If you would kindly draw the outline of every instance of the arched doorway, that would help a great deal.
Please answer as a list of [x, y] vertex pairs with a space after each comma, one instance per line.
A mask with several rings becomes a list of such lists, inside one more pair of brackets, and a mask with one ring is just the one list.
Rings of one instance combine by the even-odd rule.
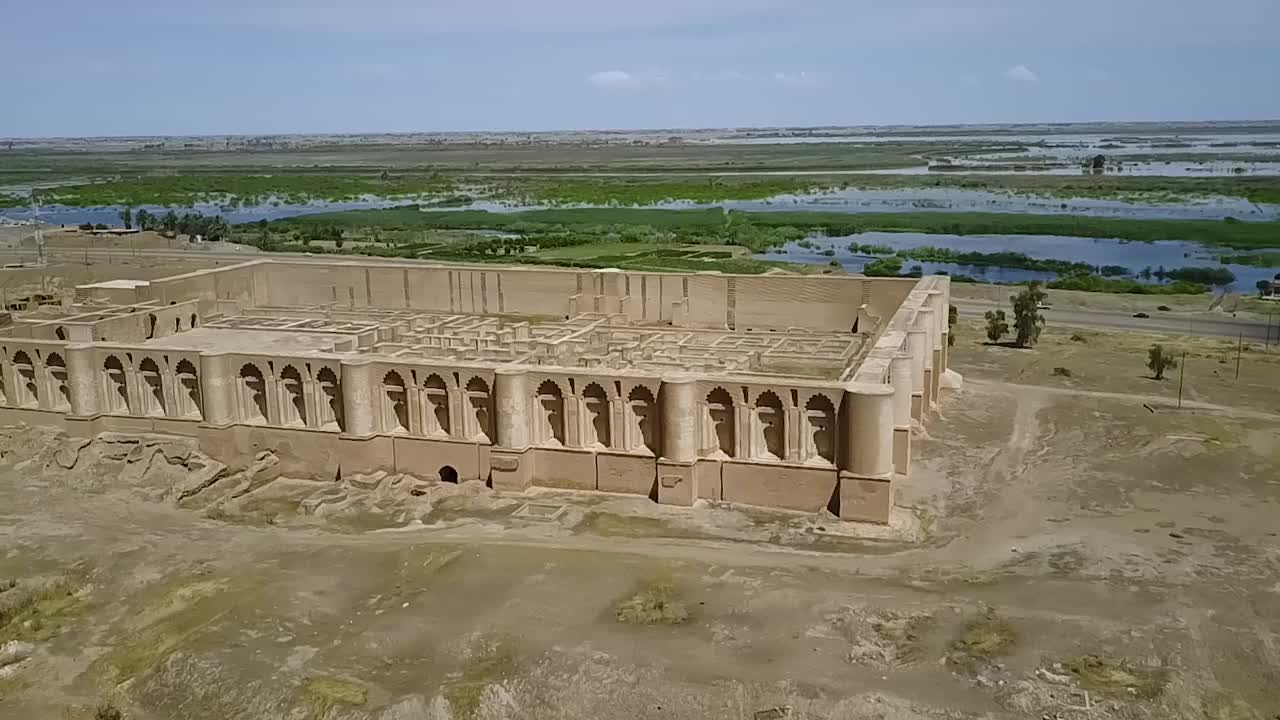
[[445, 465], [439, 469], [438, 474], [441, 482], [456, 484], [459, 482], [459, 476], [457, 471], [453, 466]]

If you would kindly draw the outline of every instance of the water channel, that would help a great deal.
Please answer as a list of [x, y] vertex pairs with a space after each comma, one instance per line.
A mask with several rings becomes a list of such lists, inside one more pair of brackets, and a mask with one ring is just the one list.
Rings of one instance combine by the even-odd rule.
[[[1221, 267], [1231, 270], [1237, 279], [1228, 289], [1238, 292], [1252, 292], [1258, 280], [1271, 279], [1280, 269], [1220, 263], [1217, 257], [1226, 250], [1217, 251], [1193, 243], [1177, 241], [1146, 242], [1074, 237], [1027, 235], [958, 235], [910, 233], [869, 232], [851, 236], [808, 238], [809, 248], [792, 241], [773, 252], [756, 255], [760, 259], [825, 265], [834, 259], [849, 271], [860, 272], [876, 256], [849, 251], [850, 243], [886, 246], [895, 250], [925, 247], [934, 247], [964, 252], [1015, 252], [1039, 259], [1054, 259], [1085, 263], [1096, 266], [1112, 265], [1126, 267], [1136, 274], [1146, 268]], [[1047, 282], [1056, 278], [1056, 273], [995, 266], [926, 262], [904, 259], [904, 271], [919, 264], [926, 274], [941, 272], [957, 276], [968, 276], [991, 282], [1014, 283], [1038, 280]], [[1158, 279], [1133, 278], [1143, 282], [1159, 283]]]

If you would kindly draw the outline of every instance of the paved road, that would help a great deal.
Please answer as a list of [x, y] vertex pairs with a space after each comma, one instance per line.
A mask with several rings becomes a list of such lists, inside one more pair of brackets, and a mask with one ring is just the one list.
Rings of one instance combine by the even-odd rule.
[[[1112, 328], [1166, 334], [1226, 337], [1265, 341], [1268, 335], [1268, 322], [1233, 318], [1229, 316], [1204, 313], [1167, 315], [1157, 312], [1149, 318], [1134, 318], [1130, 313], [1077, 309], [1055, 309], [1043, 311], [1048, 322], [1070, 326]], [[210, 249], [138, 249], [118, 248], [48, 248], [47, 253], [51, 262], [80, 263], [86, 258], [95, 263], [126, 260], [131, 258], [198, 260], [223, 262], [246, 261], [265, 256], [252, 248], [245, 247], [239, 250]], [[980, 317], [986, 310], [1006, 307], [996, 301], [973, 299], [952, 299], [962, 315]], [[333, 256], [298, 253], [271, 253], [269, 257], [301, 262], [334, 262]], [[34, 261], [34, 251], [0, 250], [0, 262]], [[384, 259], [370, 257], [358, 259], [363, 263], [391, 263], [420, 262], [424, 264], [439, 263], [435, 260]], [[1280, 342], [1280, 306], [1275, 326], [1270, 329], [1271, 339]]]
[[[1268, 322], [1207, 313], [1183, 314], [1152, 313], [1150, 318], [1134, 318], [1131, 313], [1078, 309], [1054, 309], [1041, 311], [1048, 323], [1088, 328], [1095, 327], [1123, 329], [1162, 334], [1208, 336], [1236, 338], [1242, 336], [1248, 340], [1265, 341], [1268, 333]], [[962, 316], [979, 317], [988, 310], [995, 308], [1007, 309], [1006, 305], [993, 301], [962, 299], [952, 299]], [[1280, 341], [1280, 314], [1270, 330], [1272, 341]]]

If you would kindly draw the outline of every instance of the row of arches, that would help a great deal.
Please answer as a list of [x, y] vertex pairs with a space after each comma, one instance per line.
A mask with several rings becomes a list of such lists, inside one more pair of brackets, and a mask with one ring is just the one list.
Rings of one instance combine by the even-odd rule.
[[[714, 387], [703, 399], [700, 454], [707, 457], [835, 464], [836, 407], [825, 394], [815, 393], [802, 400], [795, 389], [786, 399], [770, 389], [751, 396], [744, 387], [739, 402], [726, 387]], [[530, 397], [529, 438], [533, 445], [609, 449], [659, 454], [659, 410], [655, 393], [642, 383], [625, 390], [619, 381], [611, 387], [592, 381], [577, 392], [574, 383], [544, 378]], [[374, 408], [380, 432], [495, 442], [491, 389], [485, 379], [475, 376], [462, 385], [460, 377], [431, 373], [422, 378], [412, 371], [390, 370], [382, 376], [380, 397]], [[344, 409], [339, 376], [334, 368], [289, 364], [267, 375], [254, 363], [244, 363], [238, 372], [235, 409], [238, 422], [345, 430]], [[160, 417], [202, 418], [204, 406], [196, 363], [182, 357], [170, 371], [167, 356], [163, 366], [153, 357], [143, 356], [134, 367], [112, 353], [101, 364], [100, 409], [106, 413]], [[66, 411], [72, 408], [66, 362], [58, 352], [34, 356], [25, 349], [14, 352], [0, 368], [0, 401], [11, 406]]]
[[203, 405], [199, 377], [195, 363], [183, 357], [170, 372], [166, 357], [164, 369], [153, 357], [143, 357], [135, 368], [126, 365], [119, 356], [114, 354], [106, 357], [101, 368], [103, 411], [112, 414], [139, 415], [157, 417], [201, 418]]
[[717, 386], [706, 395], [704, 404], [702, 454], [739, 459], [835, 463], [835, 443], [836, 409], [832, 401], [823, 394], [813, 394], [801, 406], [797, 391], [792, 391], [791, 405], [784, 405], [782, 398], [770, 390], [760, 392], [752, 403], [748, 404], [747, 391], [743, 388], [743, 405], [736, 404], [729, 390]]
[[278, 374], [264, 374], [258, 365], [246, 362], [238, 371], [235, 398], [235, 412], [239, 421], [248, 424], [268, 424], [341, 430], [346, 428], [338, 373], [330, 366], [320, 367], [313, 377], [310, 365], [304, 365], [305, 373], [295, 364], [284, 365]]
[[433, 437], [488, 441], [494, 440], [490, 386], [483, 378], [475, 376], [463, 384], [456, 373], [451, 384], [441, 374], [431, 373], [418, 382], [416, 373], [409, 371], [408, 376], [396, 370], [390, 370], [382, 378], [378, 420], [383, 431], [394, 434], [409, 434]]
[[42, 357], [37, 350], [35, 358], [26, 350], [17, 350], [11, 356], [5, 355], [6, 362], [0, 368], [0, 402], [13, 407], [67, 411], [71, 406], [66, 362], [58, 352], [52, 352]]
[[655, 455], [659, 454], [657, 424], [659, 416], [654, 392], [644, 385], [635, 385], [623, 396], [621, 383], [615, 383], [614, 392], [610, 393], [599, 382], [589, 382], [578, 395], [568, 394], [571, 402], [567, 403], [563, 386], [553, 379], [545, 379], [536, 388], [532, 400], [530, 437], [534, 445], [571, 446], [645, 452]]

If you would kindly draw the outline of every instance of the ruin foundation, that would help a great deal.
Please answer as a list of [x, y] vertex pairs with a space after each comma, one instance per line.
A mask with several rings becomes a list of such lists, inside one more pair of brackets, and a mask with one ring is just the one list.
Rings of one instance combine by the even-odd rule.
[[947, 370], [949, 279], [651, 273], [366, 262], [258, 261], [152, 281], [118, 281], [81, 286], [69, 312], [19, 317], [0, 331], [0, 420], [57, 426], [83, 438], [107, 431], [161, 433], [195, 437], [209, 453], [233, 464], [269, 447], [281, 458], [281, 471], [319, 476], [388, 471], [450, 481], [480, 479], [509, 492], [539, 486], [646, 495], [663, 504], [686, 505], [704, 499], [807, 511], [830, 509], [848, 520], [887, 523], [897, 484], [910, 476], [912, 428], [959, 378]]

